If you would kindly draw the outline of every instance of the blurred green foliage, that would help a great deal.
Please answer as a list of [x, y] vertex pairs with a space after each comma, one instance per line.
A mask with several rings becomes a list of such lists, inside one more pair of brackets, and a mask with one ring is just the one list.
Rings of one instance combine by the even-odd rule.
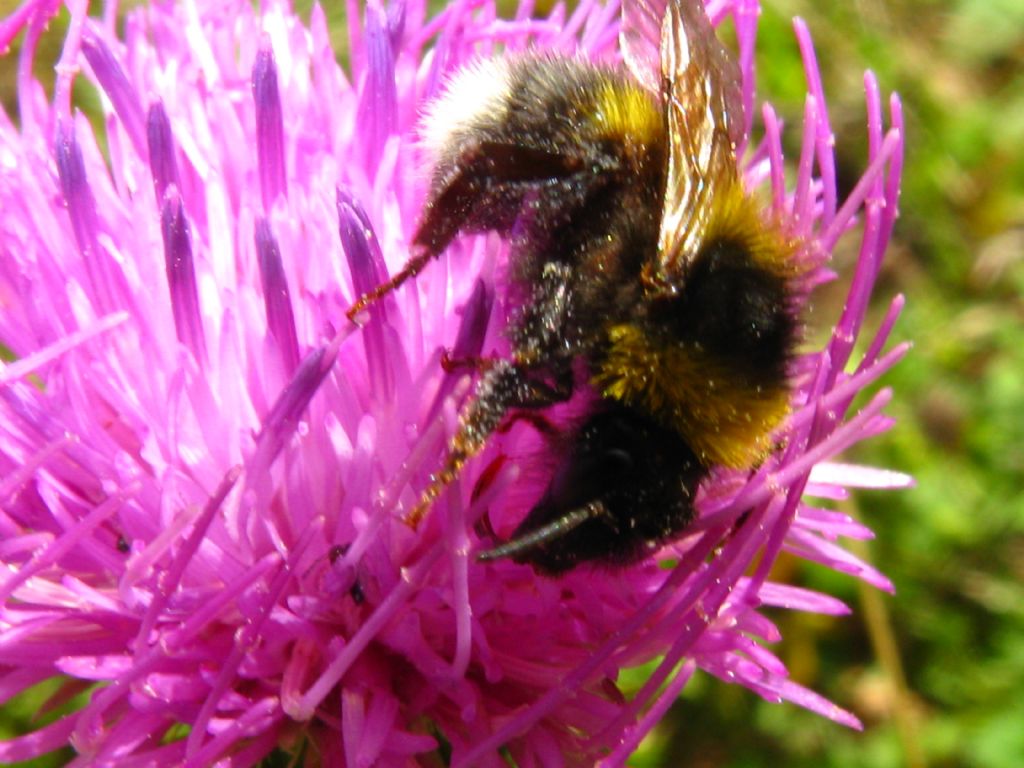
[[[866, 555], [893, 579], [896, 596], [879, 595], [844, 577], [793, 561], [782, 562], [785, 579], [839, 595], [854, 607], [853, 616], [840, 618], [778, 613], [784, 640], [778, 649], [797, 680], [855, 712], [865, 723], [864, 733], [847, 730], [797, 708], [762, 702], [745, 690], [697, 675], [663, 724], [634, 757], [632, 765], [749, 768], [764, 766], [1014, 768], [1024, 765], [1024, 423], [1024, 116], [1024, 4], [1017, 0], [859, 0], [825, 3], [808, 0], [765, 0], [759, 39], [760, 91], [793, 126], [801, 114], [805, 87], [790, 21], [797, 14], [806, 20], [815, 40], [838, 146], [840, 179], [850, 184], [865, 161], [861, 70], [871, 66], [885, 91], [899, 91], [907, 118], [907, 159], [900, 220], [877, 294], [877, 317], [897, 292], [909, 298], [896, 338], [914, 340], [915, 350], [884, 382], [896, 392], [889, 412], [899, 419], [895, 431], [862, 447], [852, 459], [912, 473], [919, 483], [911, 492], [858, 494], [855, 510], [878, 534]], [[12, 114], [15, 56], [0, 59], [0, 99]], [[340, 52], [345, 41], [343, 5], [337, 2], [326, 11]], [[8, 705], [0, 713], [0, 731], [34, 714], [28, 702], [18, 712]], [[814, 321], [827, 325], [838, 311], [827, 293], [817, 299]], [[39, 67], [56, 60], [60, 24], [45, 39]], [[852, 255], [839, 255], [837, 270], [846, 277]], [[67, 754], [34, 765], [58, 765]]]

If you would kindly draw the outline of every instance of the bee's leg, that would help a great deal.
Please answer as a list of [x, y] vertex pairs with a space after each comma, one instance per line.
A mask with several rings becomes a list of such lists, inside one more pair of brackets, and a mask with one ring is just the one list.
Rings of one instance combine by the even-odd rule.
[[419, 273], [430, 261], [441, 253], [460, 232], [508, 231], [519, 216], [527, 196], [557, 190], [563, 198], [567, 194], [562, 188], [573, 190], [581, 186], [570, 182], [569, 178], [583, 172], [586, 166], [580, 157], [512, 143], [463, 139], [461, 144], [447, 149], [434, 173], [434, 179], [412, 245], [412, 256], [396, 274], [356, 300], [346, 313], [350, 320], [371, 304]]
[[432, 258], [436, 256], [440, 251], [435, 252], [425, 249], [417, 249], [414, 254], [398, 272], [385, 281], [366, 293], [362, 294], [349, 308], [346, 312], [347, 319], [352, 320], [370, 305], [398, 287], [408, 279], [418, 274]]
[[445, 465], [433, 478], [417, 504], [406, 517], [407, 524], [415, 528], [440, 492], [453, 481], [466, 462], [478, 452], [509, 411], [516, 408], [537, 409], [570, 399], [573, 391], [572, 362], [576, 352], [572, 345], [564, 343], [564, 325], [570, 308], [572, 269], [566, 265], [551, 263], [542, 272], [523, 314], [517, 322], [512, 335], [514, 346], [513, 360], [497, 359], [486, 369], [478, 385], [474, 398], [461, 416], [459, 429], [452, 439]]
[[545, 380], [536, 370], [506, 360], [498, 360], [484, 375], [479, 384], [474, 398], [460, 420], [460, 427], [452, 439], [444, 466], [433, 478], [415, 506], [405, 518], [407, 524], [415, 528], [443, 489], [454, 480], [467, 461], [482, 449], [487, 439], [498, 427], [509, 410], [515, 408], [540, 408], [567, 400], [572, 395], [572, 370], [568, 365], [557, 371], [552, 381]]
[[490, 356], [483, 356], [453, 357], [449, 349], [443, 350], [440, 362], [442, 369], [447, 373], [452, 373], [462, 369], [467, 369], [479, 373], [484, 373], [495, 365], [501, 358]]
[[522, 144], [462, 139], [435, 168], [433, 184], [424, 208], [424, 214], [414, 237], [414, 244], [432, 253], [440, 254], [459, 232], [476, 232], [492, 230], [504, 233], [511, 229], [520, 215], [527, 197], [558, 189], [572, 178], [585, 171], [586, 167], [581, 156], [555, 152]]

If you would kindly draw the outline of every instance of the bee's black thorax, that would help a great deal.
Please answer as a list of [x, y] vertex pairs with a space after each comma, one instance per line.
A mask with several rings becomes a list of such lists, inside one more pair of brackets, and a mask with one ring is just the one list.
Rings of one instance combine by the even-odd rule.
[[673, 296], [649, 302], [644, 306], [648, 327], [665, 338], [666, 342], [692, 345], [720, 360], [739, 376], [756, 383], [774, 387], [785, 380], [787, 366], [796, 338], [796, 323], [789, 306], [786, 278], [754, 264], [749, 249], [739, 240], [717, 239], [708, 243], [685, 275], [685, 289]]

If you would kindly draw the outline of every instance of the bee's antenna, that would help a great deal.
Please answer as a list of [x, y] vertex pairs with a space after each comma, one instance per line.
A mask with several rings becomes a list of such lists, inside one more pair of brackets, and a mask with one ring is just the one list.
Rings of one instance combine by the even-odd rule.
[[515, 556], [560, 538], [589, 520], [608, 513], [606, 507], [599, 501], [593, 501], [584, 506], [571, 510], [557, 519], [526, 534], [490, 549], [478, 552], [475, 557], [479, 561], [485, 562]]

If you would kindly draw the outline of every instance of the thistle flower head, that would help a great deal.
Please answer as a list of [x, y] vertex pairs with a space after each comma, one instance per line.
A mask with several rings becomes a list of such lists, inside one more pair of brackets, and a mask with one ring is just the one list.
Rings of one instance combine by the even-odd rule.
[[[615, 62], [619, 57], [619, 7], [590, 0], [535, 20], [525, 0], [511, 20], [498, 17], [492, 0], [455, 0], [431, 18], [422, 0], [350, 6], [348, 66], [337, 64], [319, 5], [306, 25], [284, 3], [156, 4], [115, 17], [87, 17], [84, 0], [74, 0], [55, 85], [48, 94], [31, 73], [38, 40], [57, 4], [30, 0], [0, 26], [0, 49], [21, 34], [17, 119], [0, 112], [0, 342], [11, 354], [0, 370], [0, 659], [5, 698], [53, 677], [63, 682], [57, 699], [91, 689], [79, 708], [28, 735], [0, 743], [0, 761], [22, 760], [71, 743], [83, 764], [252, 765], [278, 747], [353, 766], [412, 764], [444, 749], [453, 765], [493, 765], [504, 747], [519, 764], [622, 763], [699, 668], [771, 700], [788, 700], [855, 727], [855, 717], [793, 682], [766, 645], [780, 639], [766, 606], [835, 614], [848, 609], [833, 597], [769, 581], [770, 566], [784, 550], [889, 589], [888, 580], [836, 543], [870, 531], [814, 500], [842, 498], [851, 487], [905, 485], [901, 475], [835, 462], [844, 449], [889, 427], [884, 389], [853, 414], [850, 403], [902, 355], [904, 347], [885, 350], [900, 300], [872, 336], [861, 332], [868, 301], [896, 216], [902, 146], [899, 101], [884, 106], [873, 77], [865, 77], [869, 155], [865, 173], [844, 201], [837, 194], [832, 131], [807, 29], [796, 23], [808, 84], [798, 157], [787, 180], [780, 118], [756, 97], [753, 50], [759, 4], [754, 0], [710, 0], [709, 16], [736, 29], [746, 122], [742, 172], [805, 247], [807, 291], [828, 278], [827, 257], [843, 235], [859, 239], [860, 256], [830, 340], [798, 361], [793, 407], [775, 453], [753, 473], [717, 472], [701, 489], [698, 520], [684, 537], [644, 564], [612, 572], [581, 567], [554, 581], [512, 562], [476, 563], [474, 525], [485, 516], [520, 515], [509, 501], [538, 490], [540, 481], [518, 467], [531, 439], [526, 428], [495, 437], [412, 531], [400, 519], [439, 466], [471, 382], [440, 364], [443, 348], [459, 358], [504, 348], [503, 245], [493, 237], [463, 237], [416, 279], [374, 305], [362, 329], [345, 321], [345, 308], [404, 264], [427, 184], [416, 119], [452, 72], [476, 58], [530, 47]], [[72, 83], [96, 89], [104, 106], [100, 132], [70, 106]], [[643, 688], [625, 697], [614, 685], [619, 669], [658, 661]]]

